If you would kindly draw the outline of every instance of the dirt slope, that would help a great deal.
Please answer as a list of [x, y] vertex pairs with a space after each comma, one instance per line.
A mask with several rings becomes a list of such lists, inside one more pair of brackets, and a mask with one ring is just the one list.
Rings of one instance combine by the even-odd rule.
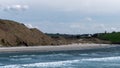
[[0, 20], [0, 44], [6, 46], [18, 46], [23, 45], [27, 46], [40, 45], [48, 45], [52, 43], [52, 39], [37, 29], [35, 28], [31, 29], [27, 28], [24, 24], [21, 24], [17, 22], [9, 20]]

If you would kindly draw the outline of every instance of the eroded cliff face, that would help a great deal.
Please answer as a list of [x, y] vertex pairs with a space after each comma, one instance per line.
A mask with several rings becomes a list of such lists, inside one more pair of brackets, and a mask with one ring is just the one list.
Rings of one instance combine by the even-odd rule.
[[49, 37], [37, 29], [35, 28], [31, 29], [27, 28], [24, 24], [21, 24], [17, 22], [9, 20], [0, 20], [0, 44], [6, 46], [18, 46], [23, 45], [27, 46], [40, 45], [48, 45], [52, 44], [52, 42], [53, 40]]

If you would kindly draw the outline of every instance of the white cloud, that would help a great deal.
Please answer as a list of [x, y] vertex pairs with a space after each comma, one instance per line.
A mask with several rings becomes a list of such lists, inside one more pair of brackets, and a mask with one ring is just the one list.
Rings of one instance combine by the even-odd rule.
[[19, 5], [12, 5], [6, 6], [2, 6], [2, 9], [6, 11], [24, 11], [30, 8], [29, 7], [28, 5], [21, 5], [17, 4]]
[[22, 8], [26, 7], [18, 4], [27, 4], [33, 6], [34, 6], [34, 8], [38, 9], [43, 8], [48, 9], [48, 8], [52, 10], [55, 10], [68, 12], [74, 11], [72, 12], [76, 11], [75, 12], [83, 13], [88, 14], [86, 13], [90, 14], [88, 13], [92, 14], [90, 13], [95, 14], [95, 13], [98, 14], [103, 14], [107, 13], [112, 14], [119, 13], [120, 11], [120, 7], [119, 9], [120, 4], [120, 0], [24, 0], [26, 1], [22, 0], [8, 0], [10, 1], [3, 0], [5, 1], [0, 1], [1, 3], [10, 4], [15, 4], [15, 3], [19, 5], [13, 6], [9, 6], [13, 9], [20, 8], [24, 9]]
[[120, 28], [119, 25], [112, 24], [114, 25], [107, 24], [103, 24], [97, 23], [99, 24], [93, 24], [93, 30], [100, 31], [104, 32], [103, 31], [111, 32], [116, 31], [116, 32], [120, 32]]
[[31, 24], [25, 24], [25, 26], [27, 26], [29, 28], [38, 28], [38, 26], [35, 26]]
[[115, 31], [119, 32], [120, 31], [120, 27], [111, 27], [110, 29], [111, 31]]
[[25, 26], [27, 26], [29, 28], [33, 28], [35, 27], [31, 24], [25, 24]]
[[[91, 24], [92, 25], [94, 21], [91, 17], [86, 17], [82, 19], [81, 18], [80, 22], [76, 22], [70, 23], [70, 28], [74, 28], [85, 29], [87, 25], [88, 27], [88, 24]], [[89, 22], [91, 23], [88, 23]]]
[[117, 28], [113, 27], [111, 27], [112, 32], [113, 31], [117, 31]]
[[98, 24], [98, 25], [100, 28], [99, 29], [107, 30], [106, 26], [104, 25], [106, 24]]
[[94, 20], [90, 17], [87, 17], [86, 16], [85, 21], [92, 22]]
[[69, 26], [72, 28], [80, 28], [82, 26], [77, 24], [73, 24]]
[[120, 0], [40, 0], [36, 5], [40, 4], [40, 6], [44, 6], [49, 8], [53, 8], [57, 10], [64, 11], [75, 11], [85, 13], [113, 13], [120, 12], [120, 7], [119, 9], [120, 4]]
[[26, 25], [28, 26], [34, 28], [32, 27], [39, 26], [37, 28], [44, 32], [49, 33], [64, 33], [73, 34], [77, 34], [92, 33], [102, 33], [106, 31], [109, 32], [116, 31], [120, 31], [120, 28], [118, 24], [118, 26], [114, 25], [107, 24], [101, 23], [95, 23], [91, 22], [91, 24], [88, 24], [84, 22], [72, 22], [68, 23], [58, 22], [42, 21], [40, 22], [34, 22], [34, 25], [28, 24]]
[[12, 4], [12, 3], [15, 4], [15, 3], [17, 4], [19, 5], [11, 6], [9, 7], [13, 9], [13, 10], [16, 9], [18, 10], [19, 9], [17, 8], [22, 9], [26, 6], [22, 5], [24, 6], [18, 4], [18, 3], [25, 4], [26, 4], [30, 5], [39, 10], [42, 8], [43, 9], [48, 9], [48, 8], [52, 10], [62, 11], [67, 12], [72, 12], [70, 11], [75, 12], [77, 12], [87, 14], [92, 14], [90, 13], [95, 14], [107, 14], [105, 13], [109, 14], [107, 13], [112, 14], [119, 13], [120, 11], [120, 7], [119, 9], [120, 4], [120, 0], [24, 0], [26, 1], [22, 0], [11, 0], [7, 1], [3, 0], [5, 1], [0, 1], [2, 3], [6, 2], [5, 3], [11, 2], [9, 3]]

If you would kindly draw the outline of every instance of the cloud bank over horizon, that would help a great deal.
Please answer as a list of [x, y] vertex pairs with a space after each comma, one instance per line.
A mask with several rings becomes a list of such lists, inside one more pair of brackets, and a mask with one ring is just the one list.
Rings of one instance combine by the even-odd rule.
[[0, 10], [1, 14], [0, 18], [4, 19], [8, 19], [17, 21], [22, 22], [26, 24], [30, 24], [27, 26], [35, 26], [44, 32], [53, 33], [69, 33], [73, 34], [89, 33], [94, 33], [107, 31], [109, 32], [116, 31], [120, 31], [120, 23], [119, 25], [120, 19], [120, 7], [119, 9], [120, 4], [120, 0], [24, 0], [26, 1], [20, 0], [0, 0]]
[[0, 9], [3, 11], [9, 11], [7, 12], [12, 11], [24, 11], [28, 9], [30, 7], [27, 5], [22, 5], [18, 4], [16, 5], [12, 5], [2, 6], [1, 4]]

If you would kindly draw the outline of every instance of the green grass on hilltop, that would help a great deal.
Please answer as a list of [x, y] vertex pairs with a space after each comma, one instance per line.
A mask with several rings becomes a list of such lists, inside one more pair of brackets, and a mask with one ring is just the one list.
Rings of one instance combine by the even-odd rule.
[[105, 33], [101, 34], [98, 36], [99, 38], [104, 40], [108, 40], [115, 44], [120, 44], [120, 32], [115, 32], [111, 33]]

